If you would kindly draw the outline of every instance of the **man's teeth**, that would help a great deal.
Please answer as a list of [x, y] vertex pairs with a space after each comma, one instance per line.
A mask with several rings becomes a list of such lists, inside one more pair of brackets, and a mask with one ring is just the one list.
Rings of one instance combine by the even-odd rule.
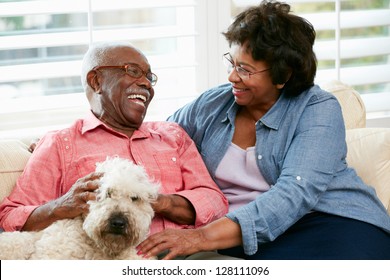
[[137, 94], [131, 94], [133, 95], [129, 95], [128, 98], [129, 99], [140, 99], [144, 102], [148, 101], [147, 100], [145, 96]]

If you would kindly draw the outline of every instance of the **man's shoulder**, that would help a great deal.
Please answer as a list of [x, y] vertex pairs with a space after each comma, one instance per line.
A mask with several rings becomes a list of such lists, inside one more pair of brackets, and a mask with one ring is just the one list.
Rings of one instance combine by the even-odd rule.
[[74, 122], [74, 123], [67, 127], [62, 128], [55, 130], [48, 131], [43, 137], [42, 139], [47, 142], [55, 142], [63, 140], [66, 141], [70, 141], [70, 136], [75, 134], [76, 132], [80, 132], [83, 123], [83, 119], [79, 119]]
[[160, 142], [161, 141], [167, 143], [175, 143], [174, 146], [180, 146], [184, 143], [191, 140], [189, 136], [181, 126], [174, 122], [164, 121], [154, 121], [152, 122], [144, 122], [140, 129], [142, 133], [148, 137], [148, 138], [156, 140]]

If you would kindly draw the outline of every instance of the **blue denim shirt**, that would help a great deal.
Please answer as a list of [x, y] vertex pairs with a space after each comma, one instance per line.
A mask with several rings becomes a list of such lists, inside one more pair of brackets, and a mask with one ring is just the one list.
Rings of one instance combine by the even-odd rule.
[[[240, 224], [243, 238], [243, 246], [246, 254], [254, 254], [258, 248], [258, 244], [273, 240], [284, 232], [299, 219], [310, 211], [319, 211], [368, 222], [390, 232], [390, 217], [376, 195], [374, 188], [364, 184], [353, 169], [347, 166], [346, 160], [347, 148], [345, 140], [345, 128], [340, 106], [335, 96], [314, 86], [297, 97], [286, 97], [283, 93], [274, 105], [256, 124], [256, 154], [258, 167], [271, 188], [265, 193], [260, 195], [252, 202], [232, 212], [228, 213], [227, 217]], [[235, 124], [235, 119], [239, 106], [235, 103], [230, 83], [206, 91], [198, 98], [176, 112], [168, 119], [180, 124], [195, 142], [211, 175], [215, 178], [215, 171], [231, 143]]]

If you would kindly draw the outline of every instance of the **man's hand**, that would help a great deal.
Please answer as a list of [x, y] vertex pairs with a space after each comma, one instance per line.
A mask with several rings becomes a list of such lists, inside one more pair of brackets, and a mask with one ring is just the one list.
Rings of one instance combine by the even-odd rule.
[[96, 200], [96, 195], [95, 190], [99, 188], [100, 184], [100, 179], [103, 174], [94, 172], [83, 177], [77, 180], [70, 190], [66, 194], [59, 198], [54, 201], [55, 207], [54, 214], [62, 219], [65, 218], [73, 218], [80, 215], [88, 212], [89, 208], [88, 200]]
[[173, 194], [159, 194], [157, 199], [152, 204], [153, 209], [157, 215], [159, 214], [169, 219], [174, 222], [179, 224], [190, 225], [194, 225], [196, 217], [195, 209], [189, 200], [182, 196]]
[[103, 174], [94, 172], [78, 180], [67, 193], [60, 197], [36, 208], [30, 215], [22, 229], [22, 230], [27, 231], [40, 230], [46, 228], [57, 220], [74, 218], [89, 211], [89, 206], [88, 201], [97, 199], [95, 191], [100, 185], [100, 179]]

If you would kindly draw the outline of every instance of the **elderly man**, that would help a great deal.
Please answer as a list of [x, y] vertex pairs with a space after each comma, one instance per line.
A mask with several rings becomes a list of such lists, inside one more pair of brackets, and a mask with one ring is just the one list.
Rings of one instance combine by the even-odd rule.
[[144, 55], [131, 45], [121, 43], [107, 44], [92, 45], [84, 57], [82, 71], [82, 80], [92, 113], [85, 118], [78, 120], [70, 127], [59, 131], [48, 133], [39, 143], [12, 193], [0, 204], [0, 227], [7, 231], [23, 230], [27, 231], [43, 229], [58, 219], [73, 218], [89, 210], [87, 201], [96, 198], [94, 191], [98, 186], [99, 174], [93, 173], [96, 162], [104, 161], [107, 156], [117, 156], [130, 159], [136, 163], [144, 166], [149, 176], [160, 182], [162, 186], [161, 193], [153, 206], [156, 214], [151, 227], [151, 234], [167, 228], [188, 228], [201, 226], [223, 216], [227, 211], [227, 200], [212, 180], [192, 140], [177, 124], [165, 122], [143, 122], [148, 106], [154, 95], [153, 87], [157, 81], [157, 76], [151, 72], [149, 63]]

